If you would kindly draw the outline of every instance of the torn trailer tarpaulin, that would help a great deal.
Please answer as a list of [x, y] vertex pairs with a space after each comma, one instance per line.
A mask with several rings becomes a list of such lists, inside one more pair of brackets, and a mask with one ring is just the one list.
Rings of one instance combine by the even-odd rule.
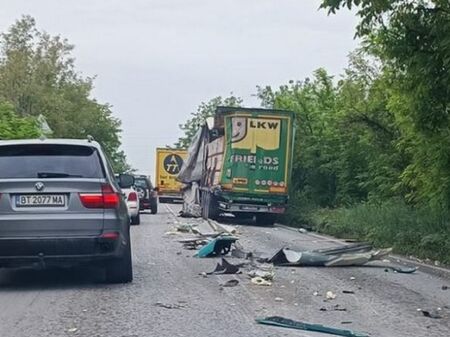
[[192, 217], [196, 218], [201, 217], [200, 194], [199, 185], [195, 182], [188, 185], [184, 185], [182, 189], [183, 204], [182, 209], [180, 212], [180, 217]]
[[195, 256], [200, 258], [217, 256], [224, 255], [229, 253], [231, 249], [231, 245], [239, 239], [237, 237], [227, 236], [222, 236], [212, 240], [207, 244], [199, 250]]
[[369, 337], [369, 335], [365, 333], [356, 332], [351, 330], [341, 329], [337, 328], [329, 327], [319, 324], [314, 324], [297, 321], [292, 320], [277, 316], [270, 316], [272, 317], [261, 318], [257, 318], [256, 322], [260, 324], [270, 325], [282, 327], [307, 331], [311, 331], [324, 333], [348, 337]]
[[177, 176], [177, 180], [185, 184], [190, 184], [194, 182], [198, 183], [203, 179], [205, 149], [209, 136], [209, 132], [208, 127], [205, 123], [198, 131], [195, 135], [193, 139], [191, 144], [188, 149], [188, 156], [185, 161], [180, 171]]

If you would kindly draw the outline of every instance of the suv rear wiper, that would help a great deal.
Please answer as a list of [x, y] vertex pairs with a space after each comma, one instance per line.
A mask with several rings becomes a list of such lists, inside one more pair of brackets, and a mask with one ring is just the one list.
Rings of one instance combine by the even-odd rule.
[[81, 178], [84, 176], [80, 175], [74, 175], [65, 173], [53, 172], [38, 172], [37, 175], [38, 178], [69, 178], [67, 177], [74, 178]]

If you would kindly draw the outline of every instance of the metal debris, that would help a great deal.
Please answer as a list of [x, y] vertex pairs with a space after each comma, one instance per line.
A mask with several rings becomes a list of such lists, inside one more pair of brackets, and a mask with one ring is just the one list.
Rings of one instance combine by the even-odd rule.
[[250, 270], [247, 274], [251, 277], [249, 278], [254, 278], [258, 277], [268, 281], [272, 281], [274, 278], [274, 273], [272, 270], [268, 271], [260, 270], [261, 269], [257, 269], [253, 270]]
[[171, 304], [160, 302], [156, 302], [154, 305], [158, 307], [161, 307], [167, 309], [181, 309], [185, 307], [185, 305], [181, 304]]
[[239, 283], [240, 282], [236, 279], [232, 279], [227, 281], [223, 284], [220, 285], [223, 287], [233, 287], [238, 285]]
[[230, 263], [225, 259], [222, 256], [221, 263], [217, 263], [216, 268], [211, 272], [207, 273], [208, 275], [219, 274], [236, 274], [240, 272], [239, 269], [239, 267]]
[[258, 318], [257, 317], [256, 322], [260, 324], [271, 325], [281, 327], [301, 330], [308, 331], [312, 331], [326, 333], [331, 334], [348, 337], [368, 337], [369, 335], [365, 333], [356, 332], [351, 330], [346, 330], [337, 328], [329, 327], [319, 324], [314, 324], [297, 321], [292, 320], [277, 316], [270, 316], [272, 317]]
[[439, 311], [441, 310], [429, 310], [431, 311], [425, 310], [420, 310], [425, 317], [436, 319], [441, 319], [442, 317], [442, 316]]
[[197, 252], [196, 256], [200, 258], [210, 257], [214, 256], [225, 255], [229, 253], [231, 249], [231, 245], [239, 239], [237, 237], [229, 236], [222, 236], [212, 240], [204, 246]]

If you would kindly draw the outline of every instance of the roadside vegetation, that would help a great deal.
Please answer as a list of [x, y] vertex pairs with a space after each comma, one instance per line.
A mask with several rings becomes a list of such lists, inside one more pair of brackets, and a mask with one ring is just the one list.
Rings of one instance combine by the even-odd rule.
[[[29, 16], [24, 16], [13, 24], [8, 30], [0, 34], [0, 139], [35, 138], [45, 133], [49, 137], [76, 138], [86, 138], [89, 134], [102, 144], [116, 169], [121, 172], [129, 170], [124, 153], [120, 149], [120, 121], [113, 116], [110, 105], [100, 103], [92, 98], [93, 78], [84, 77], [75, 69], [74, 59], [71, 54], [74, 46], [60, 36], [52, 36], [45, 32], [38, 30], [34, 19]], [[43, 128], [42, 121], [45, 121], [49, 128]]]
[[[360, 19], [356, 34], [362, 42], [361, 47], [350, 55], [347, 69], [340, 76], [333, 76], [324, 69], [317, 69], [311, 78], [290, 81], [278, 88], [263, 86], [256, 88], [263, 107], [296, 111], [297, 125], [290, 207], [283, 221], [289, 225], [310, 226], [324, 233], [372, 242], [380, 247], [391, 246], [399, 253], [450, 263], [450, 72], [450, 3], [446, 0], [423, 1], [419, 0], [323, 0], [322, 8], [333, 14], [345, 7], [355, 8]], [[197, 125], [214, 111], [213, 106], [224, 101], [217, 98], [201, 105], [198, 112], [181, 128], [187, 132], [177, 145], [186, 146]], [[235, 105], [241, 105], [243, 100], [230, 96]]]

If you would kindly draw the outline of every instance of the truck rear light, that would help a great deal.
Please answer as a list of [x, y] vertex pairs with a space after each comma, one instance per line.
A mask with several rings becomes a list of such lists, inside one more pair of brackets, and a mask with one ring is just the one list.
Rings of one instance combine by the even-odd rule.
[[102, 192], [100, 193], [81, 193], [79, 194], [81, 202], [85, 208], [90, 208], [105, 208], [103, 209], [117, 208], [120, 202], [120, 198], [119, 194], [115, 192], [109, 184], [105, 184], [101, 186]]
[[272, 206], [274, 207], [270, 207], [270, 211], [273, 213], [277, 213], [280, 214], [284, 213], [286, 209], [284, 208], [286, 207], [280, 207]]
[[130, 192], [129, 196], [128, 194], [128, 199], [126, 200], [131, 201], [136, 201], [138, 200], [137, 193], [135, 192]]

